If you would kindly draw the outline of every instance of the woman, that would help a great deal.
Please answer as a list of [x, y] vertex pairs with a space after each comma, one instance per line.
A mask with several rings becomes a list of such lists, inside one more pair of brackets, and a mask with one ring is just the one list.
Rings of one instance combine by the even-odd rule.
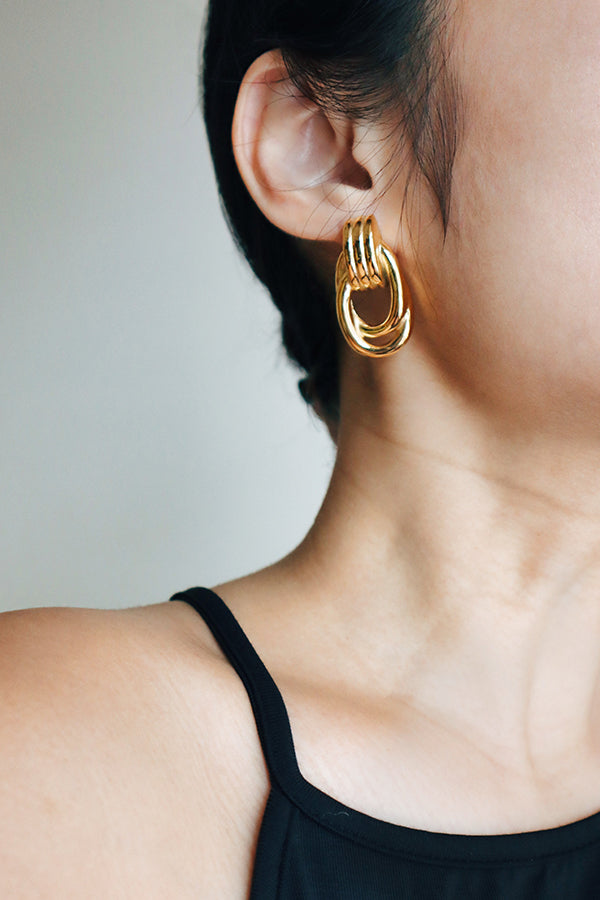
[[338, 446], [331, 486], [313, 528], [298, 549], [273, 567], [230, 583], [175, 595], [174, 602], [119, 612], [51, 610], [6, 614], [2, 619], [3, 763], [0, 884], [2, 897], [411, 898], [592, 898], [600, 895], [600, 433], [600, 103], [600, 7], [596, 1], [525, 3], [520, 0], [348, 0], [338, 2], [216, 0], [211, 6], [205, 56], [205, 114], [222, 197], [238, 241], [281, 309], [285, 345], [306, 373], [301, 390], [326, 422]]

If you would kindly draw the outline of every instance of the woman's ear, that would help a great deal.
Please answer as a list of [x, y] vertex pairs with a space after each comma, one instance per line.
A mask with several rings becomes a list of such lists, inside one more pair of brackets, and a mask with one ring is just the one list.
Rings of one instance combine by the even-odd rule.
[[297, 237], [315, 240], [338, 240], [345, 221], [357, 210], [359, 214], [373, 204], [374, 192], [371, 176], [354, 154], [356, 135], [352, 122], [342, 117], [330, 116], [300, 93], [290, 80], [280, 52], [275, 50], [264, 54], [254, 62], [246, 74], [240, 89], [233, 122], [232, 136], [235, 158], [244, 183], [263, 214], [277, 227]]

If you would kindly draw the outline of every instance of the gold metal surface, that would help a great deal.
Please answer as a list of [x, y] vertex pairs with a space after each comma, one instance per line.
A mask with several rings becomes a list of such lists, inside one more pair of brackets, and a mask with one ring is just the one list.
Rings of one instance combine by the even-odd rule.
[[[390, 355], [398, 351], [409, 339], [412, 323], [412, 314], [409, 301], [394, 253], [383, 243], [374, 217], [348, 222], [344, 229], [344, 245], [336, 268], [337, 314], [344, 337], [353, 350], [364, 356], [378, 358]], [[379, 325], [371, 326], [361, 318], [357, 312], [352, 299], [353, 292], [378, 288], [385, 285], [389, 286], [391, 297], [390, 309], [386, 320]], [[390, 338], [386, 343], [372, 343], [380, 338]]]

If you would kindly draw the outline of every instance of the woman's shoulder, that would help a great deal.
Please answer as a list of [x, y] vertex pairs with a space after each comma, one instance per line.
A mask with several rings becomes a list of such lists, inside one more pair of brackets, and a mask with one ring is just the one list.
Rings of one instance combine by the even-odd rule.
[[[240, 872], [228, 875], [243, 881], [251, 848], [249, 843], [268, 787], [250, 708], [242, 685], [224, 660], [200, 617], [183, 603], [166, 603], [126, 609], [42, 608], [0, 614], [0, 895], [34, 896], [47, 892], [50, 886], [63, 895], [107, 896], [128, 895], [170, 896], [205, 895], [237, 895], [231, 882], [224, 883], [224, 858], [240, 859]], [[229, 828], [234, 811], [239, 827]]]
[[152, 695], [156, 699], [166, 690], [174, 701], [179, 691], [171, 676], [190, 668], [197, 679], [210, 675], [211, 687], [216, 690], [215, 676], [220, 670], [204, 626], [194, 614], [186, 616], [179, 604], [161, 604], [118, 609], [96, 609], [81, 607], [47, 607], [15, 610], [0, 614], [0, 676], [3, 720], [11, 708], [10, 697], [18, 702], [20, 723], [24, 721], [23, 711], [31, 706], [49, 717], [62, 711], [73, 716], [84, 693], [88, 712], [93, 699], [103, 704], [110, 698], [110, 708], [129, 703], [139, 707]]

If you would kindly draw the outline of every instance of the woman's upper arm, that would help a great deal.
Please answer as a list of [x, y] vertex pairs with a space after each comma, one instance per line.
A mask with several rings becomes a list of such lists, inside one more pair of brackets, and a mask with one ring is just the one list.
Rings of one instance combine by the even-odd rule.
[[0, 614], [0, 896], [47, 896], [50, 888], [68, 893], [80, 888], [83, 871], [89, 877], [98, 875], [93, 856], [86, 862], [85, 853], [92, 850], [102, 818], [101, 804], [103, 769], [99, 755], [109, 721], [106, 698], [102, 698], [102, 683], [109, 687], [112, 676], [102, 644], [106, 626], [101, 614], [91, 610], [57, 609], [25, 610]]
[[260, 813], [266, 785], [254, 724], [243, 688], [227, 665], [186, 638], [156, 611], [104, 611], [59, 608], [0, 613], [0, 897], [163, 896], [156, 888], [165, 879], [164, 896], [186, 896], [177, 879], [198, 886], [221, 883], [222, 857], [246, 859], [245, 835], [232, 833], [231, 822], [248, 820], [248, 839]]

